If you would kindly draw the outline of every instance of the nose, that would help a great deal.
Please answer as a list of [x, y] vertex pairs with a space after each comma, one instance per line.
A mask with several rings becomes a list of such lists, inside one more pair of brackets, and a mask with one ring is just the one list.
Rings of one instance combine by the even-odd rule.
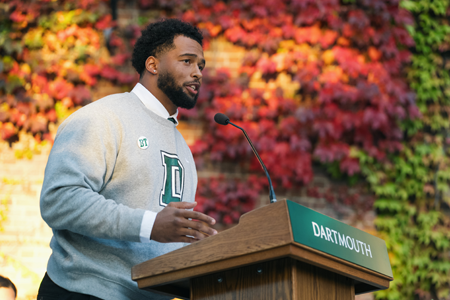
[[202, 72], [197, 64], [194, 68], [193, 73], [190, 75], [194, 78], [198, 80], [201, 80], [202, 78]]

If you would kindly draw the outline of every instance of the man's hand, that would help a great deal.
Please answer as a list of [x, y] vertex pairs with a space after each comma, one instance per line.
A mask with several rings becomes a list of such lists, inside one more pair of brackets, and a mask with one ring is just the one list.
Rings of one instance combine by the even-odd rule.
[[216, 221], [212, 218], [199, 212], [186, 210], [194, 208], [197, 204], [196, 202], [191, 203], [187, 202], [171, 202], [161, 211], [156, 216], [151, 235], [151, 239], [162, 243], [177, 242], [193, 243], [208, 236], [217, 234], [217, 231], [207, 225], [214, 225]]

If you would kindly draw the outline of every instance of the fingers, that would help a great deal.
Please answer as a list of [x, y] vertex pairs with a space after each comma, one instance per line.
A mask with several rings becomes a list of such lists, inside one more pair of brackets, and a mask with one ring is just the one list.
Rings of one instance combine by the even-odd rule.
[[187, 218], [198, 220], [206, 223], [210, 225], [214, 225], [216, 223], [215, 219], [209, 216], [199, 212], [195, 211], [189, 211], [185, 210], [179, 212], [180, 216]]
[[[209, 236], [217, 234], [217, 231], [206, 224], [200, 221], [196, 221], [190, 220], [183, 218], [179, 218], [178, 220], [177, 218], [178, 224], [182, 229], [195, 230], [193, 231], [201, 232], [202, 235], [205, 234]], [[191, 234], [188, 235], [196, 236], [197, 235]]]
[[[214, 225], [216, 223], [215, 219], [204, 214], [199, 212], [193, 211], [186, 211], [184, 210], [179, 212], [181, 217], [194, 219], [202, 221], [210, 225]], [[194, 208], [197, 204], [197, 202], [171, 202], [166, 206], [181, 209], [189, 209]]]
[[194, 241], [201, 240], [209, 236], [203, 232], [198, 231], [193, 229], [187, 228], [183, 228], [180, 232], [182, 236], [186, 236], [194, 240]]
[[195, 207], [197, 203], [195, 202], [171, 202], [161, 211], [157, 215], [152, 230], [151, 239], [156, 241], [165, 243], [170, 242], [179, 242], [192, 243], [205, 238], [205, 237], [217, 234], [216, 230], [210, 227], [216, 223], [214, 219], [202, 213], [189, 210]]

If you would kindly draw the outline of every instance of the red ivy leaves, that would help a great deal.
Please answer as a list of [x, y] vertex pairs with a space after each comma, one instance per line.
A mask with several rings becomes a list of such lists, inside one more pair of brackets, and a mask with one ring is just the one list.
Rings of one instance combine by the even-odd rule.
[[[409, 51], [398, 49], [397, 42], [412, 47], [412, 39], [402, 26], [411, 21], [409, 15], [393, 4], [387, 4], [382, 1], [371, 1], [358, 6], [340, 6], [338, 2], [294, 1], [290, 4], [277, 5], [277, 14], [259, 7], [259, 1], [252, 1], [253, 9], [235, 1], [223, 4], [221, 10], [215, 10], [213, 5], [206, 7], [194, 0], [193, 8], [210, 10], [212, 21], [217, 11], [223, 11], [225, 6], [232, 12], [226, 16], [217, 16], [225, 37], [232, 42], [251, 48], [257, 48], [266, 54], [255, 55], [250, 51], [246, 56], [240, 73], [250, 76], [259, 71], [268, 81], [283, 71], [301, 85], [297, 95], [302, 99], [311, 99], [306, 108], [301, 102], [285, 99], [279, 91], [260, 91], [240, 85], [229, 78], [213, 78], [203, 87], [209, 98], [204, 109], [208, 125], [216, 112], [223, 112], [238, 124], [247, 129], [275, 181], [286, 187], [307, 183], [312, 179], [311, 161], [313, 157], [324, 163], [337, 162], [342, 173], [352, 176], [360, 171], [358, 160], [349, 156], [350, 147], [360, 148], [379, 160], [385, 160], [386, 153], [401, 150], [401, 131], [398, 127], [398, 120], [417, 117], [417, 108], [414, 103], [414, 95], [409, 91], [402, 73], [402, 64], [409, 61]], [[211, 160], [252, 160], [251, 169], [260, 172], [260, 167], [246, 143], [240, 131], [230, 126], [222, 127], [214, 124], [208, 127], [208, 133], [203, 140], [197, 143], [195, 154], [208, 153]], [[193, 22], [204, 24], [203, 18], [189, 12], [183, 15]], [[277, 53], [277, 44], [284, 40], [291, 40], [291, 44]], [[208, 24], [202, 27], [209, 31], [214, 27]]]
[[[219, 111], [228, 114], [230, 118], [247, 130], [261, 154], [275, 182], [287, 188], [307, 183], [312, 179], [312, 159], [339, 164], [340, 171], [351, 176], [359, 171], [358, 161], [349, 156], [349, 149], [353, 147], [365, 150], [370, 155], [380, 160], [385, 159], [386, 153], [400, 150], [402, 133], [396, 124], [398, 120], [417, 117], [420, 113], [414, 103], [414, 96], [408, 89], [402, 73], [403, 64], [409, 61], [410, 52], [399, 49], [398, 44], [413, 46], [413, 41], [403, 26], [412, 22], [410, 14], [398, 7], [398, 3], [375, 0], [342, 6], [338, 0], [316, 1], [310, 0], [276, 1], [252, 0], [219, 2], [208, 0], [187, 1], [183, 0], [140, 0], [142, 8], [174, 8], [185, 20], [197, 24], [205, 34], [205, 46], [212, 37], [222, 35], [230, 41], [257, 51], [249, 51], [242, 66], [239, 80], [232, 79], [226, 69], [217, 70], [216, 75], [208, 78], [206, 71], [196, 109], [183, 114], [207, 124], [207, 134], [191, 148], [196, 156], [206, 155], [212, 160], [228, 160], [249, 165], [253, 171], [260, 173], [260, 167], [240, 131], [230, 126], [219, 126], [213, 123], [212, 116]], [[127, 42], [114, 32], [110, 37], [109, 44], [115, 54], [110, 61], [93, 62], [89, 60], [76, 66], [44, 68], [38, 72], [30, 72], [14, 61], [6, 79], [12, 82], [24, 78], [32, 83], [30, 90], [49, 96], [31, 101], [15, 90], [14, 95], [19, 100], [7, 111], [0, 111], [1, 132], [3, 137], [13, 137], [20, 128], [28, 128], [31, 132], [46, 131], [44, 124], [55, 121], [56, 116], [52, 106], [55, 101], [60, 101], [64, 106], [83, 105], [90, 101], [89, 87], [95, 86], [100, 78], [122, 85], [136, 82], [137, 77], [117, 70], [129, 57], [127, 43], [133, 44], [140, 30], [135, 26], [125, 29], [132, 38]], [[80, 44], [100, 47], [99, 31], [114, 25], [110, 17], [104, 16], [92, 24], [69, 25], [55, 34], [62, 41], [76, 39]], [[292, 99], [286, 98], [281, 87], [260, 90], [248, 88], [248, 79], [256, 74], [272, 84], [280, 73], [290, 77], [299, 87]], [[25, 28], [34, 17], [33, 12], [18, 1], [14, 1], [17, 5], [9, 16], [18, 28]], [[224, 202], [226, 193], [201, 189], [200, 197], [208, 193]], [[236, 183], [221, 185], [217, 179], [212, 185], [220, 191], [233, 190]], [[225, 215], [220, 217], [226, 223], [235, 222], [237, 216]], [[241, 186], [242, 199], [253, 199], [248, 190]], [[16, 61], [30, 60], [28, 51], [24, 51]], [[90, 7], [96, 4], [96, 0], [84, 0], [80, 5]], [[252, 192], [257, 193], [262, 187], [254, 184]], [[2, 102], [11, 101], [4, 96]], [[204, 209], [212, 209], [206, 203]]]
[[195, 210], [203, 212], [214, 218], [217, 222], [228, 226], [237, 223], [241, 215], [252, 210], [259, 197], [259, 191], [263, 188], [264, 180], [251, 175], [247, 180], [230, 179], [222, 176], [217, 178], [213, 177], [207, 179], [203, 178], [199, 179], [196, 198], [198, 204]]

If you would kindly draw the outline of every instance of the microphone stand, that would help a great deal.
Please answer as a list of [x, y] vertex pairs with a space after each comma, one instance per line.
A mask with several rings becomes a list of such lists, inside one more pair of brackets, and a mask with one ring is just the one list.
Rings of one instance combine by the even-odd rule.
[[247, 140], [250, 145], [253, 152], [257, 158], [261, 165], [268, 179], [269, 183], [269, 191], [270, 203], [274, 203], [277, 202], [276, 196], [272, 185], [272, 182], [267, 169], [263, 162], [252, 143], [245, 130], [228, 120], [227, 120], [226, 124], [230, 124], [235, 127], [241, 130], [244, 134]]

